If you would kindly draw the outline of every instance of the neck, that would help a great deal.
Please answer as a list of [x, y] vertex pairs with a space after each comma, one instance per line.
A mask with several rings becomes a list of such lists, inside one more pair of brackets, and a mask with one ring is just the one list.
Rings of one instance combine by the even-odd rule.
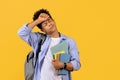
[[51, 34], [49, 34], [50, 37], [55, 38], [61, 37], [60, 36], [58, 31], [55, 32]]

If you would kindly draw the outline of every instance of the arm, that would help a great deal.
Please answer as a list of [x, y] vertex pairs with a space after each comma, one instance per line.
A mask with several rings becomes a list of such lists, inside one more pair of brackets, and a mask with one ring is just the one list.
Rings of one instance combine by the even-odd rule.
[[25, 24], [22, 26], [23, 27], [19, 29], [18, 32], [19, 37], [29, 44], [31, 46], [32, 46], [34, 49], [36, 45], [36, 41], [37, 43], [40, 35], [36, 33], [31, 32], [33, 28], [29, 28], [28, 29], [27, 24]]
[[72, 64], [73, 70], [78, 70], [81, 66], [79, 56], [79, 52], [77, 48], [77, 46], [74, 40], [72, 39], [68, 40], [70, 41], [69, 44], [69, 52], [71, 56], [71, 60], [70, 63]]
[[37, 41], [38, 43], [39, 35], [36, 33], [31, 32], [34, 27], [42, 22], [48, 18], [48, 15], [47, 15], [43, 13], [41, 13], [38, 18], [37, 20], [36, 18], [36, 20], [24, 25], [23, 26], [20, 30], [19, 28], [18, 35], [31, 46], [35, 47], [36, 43]]

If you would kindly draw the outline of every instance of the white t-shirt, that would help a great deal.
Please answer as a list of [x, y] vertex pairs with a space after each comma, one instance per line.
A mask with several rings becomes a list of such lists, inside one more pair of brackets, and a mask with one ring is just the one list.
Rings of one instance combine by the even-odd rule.
[[56, 45], [60, 42], [60, 38], [51, 38], [51, 40], [48, 51], [45, 57], [41, 70], [41, 80], [62, 80], [62, 77], [61, 76], [56, 74], [56, 71], [53, 65], [52, 64], [53, 57], [51, 52], [50, 48]]

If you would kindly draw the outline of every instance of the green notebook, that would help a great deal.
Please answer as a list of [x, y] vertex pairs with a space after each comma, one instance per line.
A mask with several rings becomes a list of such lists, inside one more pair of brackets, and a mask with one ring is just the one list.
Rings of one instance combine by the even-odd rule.
[[68, 55], [68, 46], [67, 41], [64, 41], [60, 43], [52, 47], [51, 46], [51, 51], [53, 55], [56, 54], [62, 54], [67, 53]]

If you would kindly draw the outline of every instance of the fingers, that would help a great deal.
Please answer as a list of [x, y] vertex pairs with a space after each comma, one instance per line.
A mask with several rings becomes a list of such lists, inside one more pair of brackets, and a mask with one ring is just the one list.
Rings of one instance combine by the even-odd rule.
[[39, 16], [43, 18], [46, 18], [46, 20], [49, 16], [47, 14], [43, 13], [42, 12]]
[[47, 20], [49, 17], [50, 16], [44, 13], [41, 13], [38, 18], [37, 21], [40, 23]]
[[53, 59], [52, 62], [55, 62], [57, 60]]

